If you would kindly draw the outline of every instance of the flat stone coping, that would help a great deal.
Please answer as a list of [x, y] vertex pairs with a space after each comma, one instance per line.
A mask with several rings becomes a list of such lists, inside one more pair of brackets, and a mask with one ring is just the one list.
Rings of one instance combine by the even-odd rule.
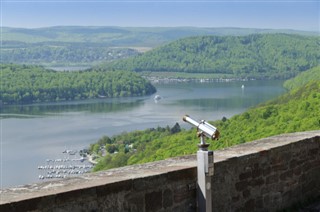
[[[101, 185], [105, 185], [122, 181], [148, 177], [186, 169], [195, 168], [197, 167], [196, 155], [185, 156], [177, 157], [155, 162], [129, 166], [81, 175], [81, 176], [56, 180], [48, 181], [0, 190], [0, 205], [3, 204], [40, 197], [76, 190], [94, 187]], [[214, 162], [217, 163], [232, 158], [239, 157], [265, 151], [289, 144], [316, 137], [320, 137], [320, 130], [318, 131], [313, 131], [284, 134], [270, 137], [220, 150], [214, 151]]]

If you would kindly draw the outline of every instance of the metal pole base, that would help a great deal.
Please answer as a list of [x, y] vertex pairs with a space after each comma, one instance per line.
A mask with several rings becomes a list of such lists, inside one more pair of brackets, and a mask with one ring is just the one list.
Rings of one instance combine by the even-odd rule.
[[[211, 186], [211, 173], [209, 165], [208, 151], [206, 150], [204, 151], [200, 149], [197, 153], [197, 161], [198, 165], [197, 169], [198, 185], [197, 190], [198, 210], [200, 212], [211, 212], [212, 210]], [[210, 153], [214, 153], [211, 150]]]

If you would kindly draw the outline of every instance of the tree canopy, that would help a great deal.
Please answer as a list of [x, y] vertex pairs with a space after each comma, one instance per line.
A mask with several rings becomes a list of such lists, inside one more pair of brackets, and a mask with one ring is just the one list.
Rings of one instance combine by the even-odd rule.
[[149, 95], [156, 91], [155, 87], [149, 82], [137, 74], [132, 72], [124, 71], [116, 71], [106, 72], [94, 70], [86, 71], [58, 72], [44, 69], [43, 67], [37, 66], [15, 65], [7, 65], [1, 64], [0, 99], [3, 104], [22, 104], [38, 102], [47, 102], [75, 100], [94, 98], [102, 98], [123, 97]]

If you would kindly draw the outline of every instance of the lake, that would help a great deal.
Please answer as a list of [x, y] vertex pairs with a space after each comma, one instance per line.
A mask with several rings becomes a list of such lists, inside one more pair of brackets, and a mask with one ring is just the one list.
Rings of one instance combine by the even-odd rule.
[[[281, 81], [236, 81], [234, 82], [186, 83], [156, 84], [157, 93], [152, 96], [110, 99], [102, 99], [57, 103], [52, 103], [17, 106], [5, 106], [1, 108], [0, 122], [1, 126], [1, 188], [6, 188], [14, 186], [39, 182], [38, 177], [39, 173], [37, 167], [44, 164], [46, 160], [61, 157], [65, 157], [62, 152], [66, 149], [77, 150], [86, 148], [104, 135], [111, 136], [126, 131], [140, 130], [155, 127], [168, 125], [172, 127], [177, 121], [183, 128], [190, 128], [189, 124], [182, 122], [182, 118], [186, 113], [196, 120], [218, 120], [224, 117], [228, 118], [262, 102], [272, 99], [285, 92]], [[155, 103], [154, 95], [159, 95], [163, 98]]]

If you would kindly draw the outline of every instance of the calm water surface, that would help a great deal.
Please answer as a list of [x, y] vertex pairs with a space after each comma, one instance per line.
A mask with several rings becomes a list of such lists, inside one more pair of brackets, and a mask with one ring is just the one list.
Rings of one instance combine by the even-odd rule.
[[[272, 99], [285, 92], [280, 81], [248, 81], [246, 82], [223, 82], [201, 83], [157, 84], [157, 93], [151, 96], [134, 98], [104, 99], [63, 103], [2, 107], [0, 119], [1, 129], [1, 188], [5, 188], [20, 185], [38, 182], [38, 166], [43, 164], [47, 158], [57, 158], [66, 148], [79, 150], [87, 147], [104, 135], [111, 136], [126, 131], [130, 131], [168, 125], [173, 126], [177, 121], [184, 129], [190, 126], [182, 121], [183, 115], [188, 114], [195, 119], [216, 120], [224, 117], [228, 118], [262, 102]], [[154, 95], [159, 95], [163, 98], [159, 102], [154, 101]]]

